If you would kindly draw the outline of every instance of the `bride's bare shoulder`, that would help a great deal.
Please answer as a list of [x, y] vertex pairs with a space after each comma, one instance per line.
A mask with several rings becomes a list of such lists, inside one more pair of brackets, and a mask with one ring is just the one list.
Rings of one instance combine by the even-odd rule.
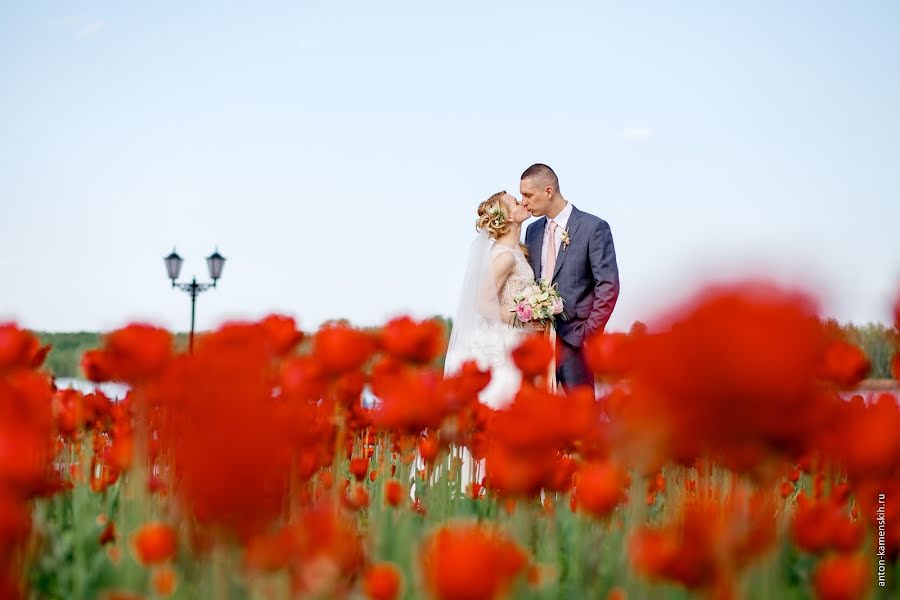
[[515, 265], [515, 258], [511, 248], [501, 246], [499, 250], [496, 245], [491, 252], [491, 263], [494, 270], [504, 274], [512, 271]]

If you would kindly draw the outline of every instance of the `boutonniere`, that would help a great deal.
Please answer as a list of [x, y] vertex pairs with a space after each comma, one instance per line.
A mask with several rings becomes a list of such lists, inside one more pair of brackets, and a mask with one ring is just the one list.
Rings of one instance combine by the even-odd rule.
[[561, 235], [561, 241], [563, 246], [567, 248], [568, 247], [570, 243], [570, 239], [569, 234], [567, 229], [564, 229]]

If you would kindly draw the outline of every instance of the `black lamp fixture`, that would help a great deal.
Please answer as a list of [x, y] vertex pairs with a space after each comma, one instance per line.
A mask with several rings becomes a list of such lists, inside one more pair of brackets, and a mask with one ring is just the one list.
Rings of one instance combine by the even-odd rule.
[[177, 288], [190, 294], [191, 298], [191, 323], [189, 341], [189, 352], [193, 352], [193, 347], [195, 323], [195, 314], [196, 298], [200, 293], [216, 287], [217, 282], [220, 278], [224, 267], [225, 259], [216, 248], [213, 254], [206, 258], [209, 273], [212, 283], [198, 283], [195, 276], [190, 283], [181, 283], [177, 282], [183, 263], [182, 259], [173, 248], [173, 252], [164, 258], [167, 272], [173, 288]]

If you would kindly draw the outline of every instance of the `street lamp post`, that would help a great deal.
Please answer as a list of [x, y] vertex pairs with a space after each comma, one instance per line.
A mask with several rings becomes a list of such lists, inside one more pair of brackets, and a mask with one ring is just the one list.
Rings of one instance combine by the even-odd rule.
[[215, 288], [218, 280], [221, 276], [226, 258], [220, 255], [217, 249], [206, 259], [212, 283], [198, 283], [195, 276], [190, 283], [176, 283], [184, 260], [173, 249], [172, 253], [164, 258], [168, 276], [171, 281], [173, 288], [177, 288], [190, 294], [191, 300], [191, 323], [189, 339], [189, 352], [192, 353], [193, 347], [195, 324], [195, 311], [196, 299], [199, 294], [210, 289]]

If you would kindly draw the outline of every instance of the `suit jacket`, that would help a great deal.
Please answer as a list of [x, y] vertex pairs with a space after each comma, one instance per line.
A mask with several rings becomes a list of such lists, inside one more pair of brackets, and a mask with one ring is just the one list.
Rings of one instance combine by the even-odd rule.
[[[561, 242], [552, 279], [556, 283], [564, 303], [564, 319], [557, 318], [556, 325], [559, 336], [571, 346], [581, 347], [587, 335], [604, 329], [614, 309], [619, 293], [619, 281], [616, 257], [611, 230], [607, 222], [573, 206], [567, 229], [570, 243], [566, 245]], [[529, 261], [538, 279], [542, 271], [541, 256], [543, 237], [547, 219], [543, 217], [527, 227], [525, 241], [529, 254]]]

